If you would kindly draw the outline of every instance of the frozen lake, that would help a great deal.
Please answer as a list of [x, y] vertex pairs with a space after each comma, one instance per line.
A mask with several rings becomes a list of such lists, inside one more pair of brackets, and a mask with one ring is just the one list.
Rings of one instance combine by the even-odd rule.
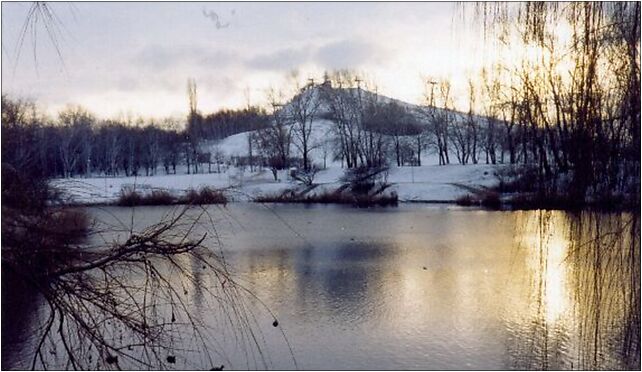
[[[279, 327], [272, 327], [273, 317], [252, 297], [245, 302], [254, 315], [252, 326], [257, 333], [260, 352], [239, 342], [225, 325], [217, 306], [199, 289], [185, 289], [192, 315], [211, 327], [211, 359], [189, 353], [176, 355], [176, 363], [163, 368], [207, 369], [224, 363], [226, 369], [483, 369], [640, 369], [640, 301], [639, 220], [631, 221], [632, 215], [533, 211], [499, 212], [434, 205], [402, 205], [397, 208], [356, 209], [338, 206], [266, 205], [251, 203], [233, 203], [226, 207], [208, 206], [206, 222], [196, 227], [194, 233], [208, 232], [208, 238], [225, 258], [236, 280], [262, 301], [278, 320]], [[137, 228], [157, 222], [170, 209], [166, 207], [137, 207], [133, 213], [131, 208], [110, 207], [89, 209], [101, 222], [134, 221]], [[12, 347], [3, 341], [3, 368], [29, 367], [28, 347]], [[198, 265], [189, 266], [193, 275], [208, 284], [208, 273]], [[27, 334], [32, 327], [27, 320], [19, 326]], [[181, 281], [180, 275], [171, 273], [172, 280]], [[34, 342], [27, 337], [24, 346]]]

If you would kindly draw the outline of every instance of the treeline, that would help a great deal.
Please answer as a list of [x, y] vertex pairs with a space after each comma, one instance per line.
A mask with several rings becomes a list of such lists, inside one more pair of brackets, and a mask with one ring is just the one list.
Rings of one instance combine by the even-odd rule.
[[257, 130], [267, 127], [269, 120], [269, 116], [264, 109], [257, 107], [250, 107], [238, 110], [228, 109], [223, 109], [214, 113], [206, 115], [196, 112], [188, 119], [187, 132], [194, 136], [203, 139], [208, 139], [219, 140], [240, 133]]
[[[2, 95], [2, 164], [22, 172], [46, 178], [84, 176], [99, 174], [114, 176], [149, 176], [161, 173], [174, 175], [182, 164], [187, 173], [204, 171], [205, 167], [211, 172], [213, 162], [222, 161], [221, 155], [202, 150], [200, 144], [202, 139], [207, 138], [207, 133], [216, 133], [217, 129], [211, 129], [206, 133], [194, 133], [193, 128], [184, 129], [185, 125], [179, 120], [169, 118], [158, 121], [140, 119], [100, 120], [83, 108], [70, 106], [58, 113], [58, 117], [53, 119], [41, 114], [34, 102], [13, 99]], [[237, 111], [228, 110], [219, 115], [229, 119], [228, 125], [221, 125], [221, 131], [241, 131], [248, 127], [241, 124], [235, 130], [230, 123], [242, 123], [237, 117], [246, 118], [249, 112], [258, 117], [258, 110], [250, 109]]]
[[[327, 157], [340, 162], [347, 168], [362, 167], [378, 167], [389, 164], [419, 166], [425, 151], [437, 153], [439, 157], [439, 164], [516, 163], [527, 158], [515, 144], [526, 140], [527, 132], [514, 123], [494, 117], [481, 115], [470, 110], [467, 114], [457, 112], [452, 102], [449, 82], [442, 81], [421, 106], [411, 105], [372, 93], [377, 87], [371, 83], [361, 85], [361, 81], [355, 73], [348, 71], [339, 71], [326, 75], [324, 83], [316, 85], [310, 84], [297, 89], [297, 93], [285, 106], [272, 101], [273, 111], [270, 126], [258, 132], [255, 136], [256, 147], [264, 157], [274, 159], [273, 163], [281, 169], [291, 165], [300, 166], [305, 169], [310, 168], [309, 154], [312, 149], [321, 152], [325, 163]], [[312, 136], [313, 122], [320, 119], [329, 120], [332, 124], [330, 133], [324, 136]], [[297, 150], [295, 154], [302, 164], [287, 163], [291, 147]]]
[[[195, 81], [188, 84], [189, 113], [185, 130], [179, 130], [178, 123], [98, 121], [82, 109], [70, 108], [60, 113], [57, 120], [45, 120], [38, 116], [32, 104], [2, 98], [3, 162], [10, 158], [12, 164], [22, 164], [29, 158], [39, 170], [49, 175], [67, 177], [97, 172], [113, 175], [153, 175], [161, 168], [167, 173], [176, 172], [177, 164], [184, 164], [188, 172], [197, 172], [223, 160], [222, 153], [202, 151], [203, 140], [217, 140], [236, 133], [249, 132], [246, 157], [234, 159], [235, 165], [264, 166], [271, 168], [276, 179], [278, 170], [294, 167], [312, 175], [320, 166], [313, 163], [312, 152], [322, 154], [324, 167], [327, 159], [340, 161], [345, 168], [420, 165], [424, 151], [436, 152], [440, 164], [512, 163], [519, 180], [511, 191], [530, 192], [539, 200], [562, 200], [579, 205], [586, 203], [640, 204], [640, 3], [594, 3], [557, 7], [549, 3], [512, 15], [502, 11], [505, 4], [493, 4], [499, 8], [489, 13], [506, 15], [497, 22], [511, 30], [536, 55], [517, 62], [499, 62], [468, 81], [468, 110], [465, 114], [457, 110], [448, 80], [427, 81], [424, 105], [409, 105], [376, 94], [376, 85], [349, 71], [338, 71], [326, 74], [322, 84], [290, 85], [289, 93], [273, 92], [268, 93], [268, 109], [225, 110], [207, 116], [198, 112]], [[569, 24], [570, 41], [563, 42], [551, 29], [558, 21]], [[330, 120], [331, 133], [315, 133], [314, 123], [321, 119]]]

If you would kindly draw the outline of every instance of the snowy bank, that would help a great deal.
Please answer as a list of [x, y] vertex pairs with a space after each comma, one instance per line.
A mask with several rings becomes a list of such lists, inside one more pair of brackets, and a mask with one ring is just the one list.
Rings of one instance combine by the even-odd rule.
[[[181, 196], [191, 189], [199, 189], [205, 186], [223, 190], [231, 201], [251, 201], [258, 196], [279, 194], [289, 190], [303, 191], [309, 189], [288, 177], [287, 171], [280, 171], [278, 175], [279, 180], [275, 181], [268, 168], [252, 172], [238, 168], [231, 167], [223, 173], [187, 174], [128, 177], [107, 177], [56, 179], [51, 181], [52, 186], [58, 188], [68, 202], [80, 204], [99, 204], [115, 202], [123, 189], [134, 189], [139, 192], [144, 193], [159, 190], [167, 191], [176, 196]], [[397, 193], [399, 201], [426, 202], [453, 202], [459, 197], [494, 186], [499, 182], [496, 173], [504, 166], [500, 165], [481, 165], [432, 165], [417, 167], [391, 167], [386, 179], [392, 186], [388, 189]], [[341, 180], [345, 170], [337, 166], [318, 172], [314, 180], [315, 186], [309, 191], [310, 195], [317, 193], [336, 190], [345, 184]]]

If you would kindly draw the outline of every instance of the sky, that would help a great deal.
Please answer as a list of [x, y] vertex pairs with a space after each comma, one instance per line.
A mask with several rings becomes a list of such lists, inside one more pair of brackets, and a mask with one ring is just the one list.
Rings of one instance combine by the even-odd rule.
[[477, 70], [486, 56], [478, 35], [455, 20], [459, 13], [456, 3], [141, 3], [121, 2], [99, 3], [49, 3], [57, 19], [56, 25], [58, 48], [54, 47], [43, 22], [38, 22], [33, 30], [29, 29], [20, 48], [19, 40], [31, 3], [2, 2], [2, 94], [33, 99], [51, 115], [68, 104], [81, 105], [103, 118], [127, 115], [157, 117], [185, 115], [188, 108], [186, 89], [188, 78], [196, 79], [198, 93], [198, 108], [205, 113], [224, 108], [234, 108], [252, 104], [265, 104], [268, 88], [285, 89], [291, 85], [287, 77], [293, 71], [298, 71], [299, 80], [321, 79], [325, 70], [350, 69], [358, 71], [368, 80], [375, 82], [379, 93], [413, 103], [422, 103], [426, 79], [450, 79], [455, 87], [456, 104], [463, 105], [465, 93], [456, 89], [464, 87], [467, 76]]

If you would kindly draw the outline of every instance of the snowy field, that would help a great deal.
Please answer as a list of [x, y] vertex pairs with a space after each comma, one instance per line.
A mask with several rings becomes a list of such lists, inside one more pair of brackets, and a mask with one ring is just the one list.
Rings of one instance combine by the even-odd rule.
[[[107, 203], [115, 201], [123, 188], [129, 188], [144, 193], [154, 190], [166, 190], [178, 196], [190, 189], [197, 189], [206, 186], [218, 189], [224, 189], [229, 198], [234, 201], [250, 201], [257, 196], [280, 193], [291, 189], [302, 190], [304, 187], [294, 180], [290, 180], [286, 171], [279, 171], [279, 181], [275, 181], [270, 170], [265, 169], [254, 172], [231, 167], [223, 173], [160, 175], [145, 177], [108, 177], [57, 179], [52, 181], [52, 185], [60, 189], [70, 202], [84, 204]], [[390, 190], [397, 193], [400, 201], [433, 202], [451, 202], [464, 195], [471, 193], [470, 189], [482, 189], [497, 184], [498, 180], [495, 175], [501, 166], [497, 165], [429, 165], [418, 167], [391, 167], [388, 176], [388, 182], [392, 184]], [[336, 166], [319, 172], [313, 182], [318, 185], [310, 193], [335, 190], [344, 184], [340, 180], [345, 170]]]
[[[81, 204], [92, 204], [109, 203], [117, 200], [123, 188], [134, 189], [142, 194], [157, 190], [164, 190], [178, 196], [191, 189], [198, 189], [206, 186], [223, 190], [231, 201], [250, 201], [261, 195], [271, 195], [290, 190], [300, 192], [307, 188], [290, 179], [286, 170], [280, 171], [276, 182], [270, 169], [261, 169], [250, 172], [248, 168], [222, 167], [220, 173], [187, 174], [184, 166], [178, 168], [176, 175], [164, 175], [160, 166], [156, 176], [121, 177], [104, 177], [61, 179], [52, 180], [52, 184], [62, 191], [68, 201]], [[397, 193], [400, 201], [433, 202], [451, 202], [473, 190], [478, 190], [493, 186], [498, 183], [496, 173], [503, 165], [453, 165], [439, 166], [436, 155], [424, 150], [421, 167], [390, 167], [387, 181], [393, 185], [389, 190]], [[323, 168], [324, 162], [327, 167], [316, 175], [314, 181], [315, 186], [307, 195], [327, 191], [332, 191], [342, 186], [341, 178], [345, 170], [338, 161], [332, 161], [327, 140], [331, 137], [332, 122], [325, 120], [314, 120], [311, 140], [313, 147], [309, 157], [318, 168]], [[248, 132], [230, 136], [218, 142], [205, 142], [201, 144], [202, 150], [223, 153], [225, 160], [237, 156], [248, 156]], [[291, 154], [297, 154], [297, 148], [291, 144]], [[219, 169], [216, 165], [212, 165], [213, 172]], [[207, 164], [203, 168], [207, 173]]]

